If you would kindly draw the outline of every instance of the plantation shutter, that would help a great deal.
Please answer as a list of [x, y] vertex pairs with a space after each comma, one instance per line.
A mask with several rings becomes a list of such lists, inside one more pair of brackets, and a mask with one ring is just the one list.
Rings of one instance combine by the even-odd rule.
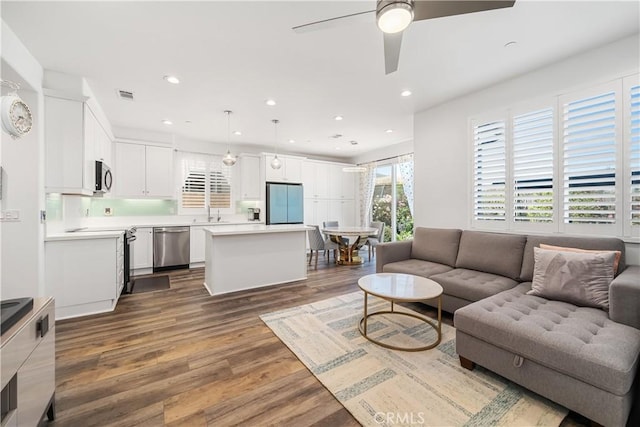
[[206, 167], [206, 163], [202, 161], [191, 159], [183, 159], [182, 162], [183, 174], [184, 178], [181, 195], [181, 207], [190, 209], [197, 208], [205, 208], [206, 182], [206, 178], [207, 172]]
[[547, 108], [518, 115], [513, 118], [513, 220], [520, 223], [553, 223], [554, 190], [553, 186], [554, 166], [554, 117], [552, 108]]
[[209, 206], [212, 208], [231, 208], [231, 171], [230, 167], [224, 165], [221, 161], [212, 162], [209, 178]]
[[629, 215], [631, 226], [640, 227], [640, 86], [636, 85], [630, 88], [629, 107], [629, 135], [630, 141], [628, 154], [629, 174], [626, 178], [630, 180], [629, 191]]
[[483, 123], [473, 126], [474, 144], [474, 156], [473, 193], [474, 221], [504, 221], [506, 217], [506, 156], [505, 133], [505, 120], [498, 120]]
[[616, 218], [616, 97], [614, 90], [564, 103], [563, 108], [563, 140], [562, 144], [563, 160], [563, 219], [565, 224], [615, 224]]

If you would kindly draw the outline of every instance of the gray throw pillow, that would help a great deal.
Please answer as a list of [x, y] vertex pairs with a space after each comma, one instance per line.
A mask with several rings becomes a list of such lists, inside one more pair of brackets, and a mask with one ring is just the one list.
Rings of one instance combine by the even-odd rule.
[[534, 252], [534, 273], [531, 290], [526, 294], [541, 296], [548, 299], [568, 302], [580, 306], [598, 307], [608, 310], [609, 306], [609, 286], [614, 277], [613, 266], [615, 259], [615, 253], [576, 253], [542, 249], [535, 247]]

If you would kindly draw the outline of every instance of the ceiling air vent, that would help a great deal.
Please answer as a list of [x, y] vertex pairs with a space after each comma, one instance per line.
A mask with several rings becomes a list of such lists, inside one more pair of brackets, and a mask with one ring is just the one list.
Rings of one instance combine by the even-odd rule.
[[124, 90], [117, 90], [117, 94], [119, 98], [125, 100], [132, 101], [134, 100], [134, 96], [133, 92]]

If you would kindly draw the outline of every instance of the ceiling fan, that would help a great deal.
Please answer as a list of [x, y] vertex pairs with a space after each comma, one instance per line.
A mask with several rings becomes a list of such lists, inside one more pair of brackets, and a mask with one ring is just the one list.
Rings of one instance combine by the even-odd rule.
[[334, 25], [339, 20], [357, 18], [375, 12], [377, 25], [384, 34], [385, 74], [389, 74], [397, 71], [402, 39], [402, 33], [413, 21], [417, 21], [503, 8], [512, 7], [516, 1], [499, 0], [495, 1], [469, 0], [378, 0], [376, 9], [313, 22], [291, 28], [297, 32], [304, 32], [328, 27]]

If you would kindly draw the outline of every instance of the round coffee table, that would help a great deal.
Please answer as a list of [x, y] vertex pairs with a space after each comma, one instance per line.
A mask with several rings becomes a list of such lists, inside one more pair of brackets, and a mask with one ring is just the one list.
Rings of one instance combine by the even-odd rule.
[[[358, 280], [358, 286], [364, 291], [364, 315], [359, 324], [359, 330], [363, 337], [372, 342], [386, 348], [407, 351], [419, 351], [431, 349], [438, 345], [441, 340], [441, 296], [444, 290], [439, 284], [432, 280], [419, 276], [395, 273], [378, 273], [365, 276]], [[408, 316], [418, 319], [430, 325], [437, 333], [437, 339], [433, 344], [417, 347], [401, 347], [385, 343], [371, 337], [367, 333], [367, 321], [371, 317], [384, 314], [390, 314]], [[424, 317], [415, 314], [398, 311], [394, 311], [394, 302], [421, 302], [437, 298], [438, 314], [437, 325], [432, 321]], [[368, 294], [387, 300], [391, 303], [391, 309], [372, 313], [368, 313]]]

